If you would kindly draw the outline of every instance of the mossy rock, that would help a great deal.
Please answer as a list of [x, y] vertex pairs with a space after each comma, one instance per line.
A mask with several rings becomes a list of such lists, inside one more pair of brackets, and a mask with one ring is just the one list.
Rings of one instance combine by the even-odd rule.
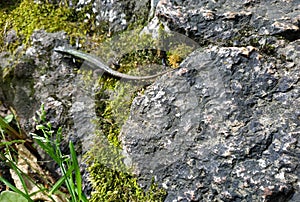
[[[33, 32], [33, 31], [41, 29], [51, 32], [65, 31], [69, 35], [71, 39], [71, 43], [74, 43], [76, 38], [85, 38], [87, 34], [91, 32], [93, 25], [92, 21], [94, 16], [91, 16], [90, 21], [85, 21], [85, 14], [91, 8], [87, 6], [80, 11], [76, 11], [75, 8], [71, 8], [65, 5], [62, 5], [46, 3], [38, 4], [33, 2], [33, 0], [26, 0], [20, 1], [16, 0], [15, 3], [5, 4], [0, 11], [0, 44], [2, 48], [1, 50], [9, 50], [13, 51], [19, 44], [27, 45]], [[21, 39], [17, 44], [4, 44], [4, 38], [9, 30], [15, 30], [17, 34]]]

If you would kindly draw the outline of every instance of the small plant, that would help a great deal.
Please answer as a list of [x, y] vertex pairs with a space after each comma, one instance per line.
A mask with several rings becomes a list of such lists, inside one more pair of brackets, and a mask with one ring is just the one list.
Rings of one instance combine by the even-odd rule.
[[[52, 130], [51, 124], [46, 122], [46, 113], [44, 109], [44, 104], [41, 107], [41, 112], [39, 113], [39, 117], [43, 124], [37, 126], [36, 128], [42, 131], [44, 136], [39, 136], [35, 134], [32, 134], [34, 139], [39, 146], [58, 164], [60, 168], [62, 173], [62, 177], [58, 180], [49, 192], [50, 195], [60, 188], [62, 184], [66, 183], [65, 184], [69, 192], [71, 201], [73, 202], [88, 201], [84, 194], [82, 192], [82, 181], [78, 162], [76, 153], [74, 147], [73, 143], [70, 141], [69, 143], [70, 155], [64, 155], [60, 149], [60, 144], [62, 140], [62, 128], [60, 127], [56, 132]], [[52, 139], [55, 135], [55, 139], [53, 142]], [[74, 180], [73, 173], [75, 173], [75, 178]]]
[[[0, 194], [0, 202], [17, 200], [18, 201], [32, 201], [28, 193], [26, 187], [24, 192], [17, 188], [13, 185], [7, 180], [0, 176], [0, 181], [8, 186], [12, 191], [5, 191]], [[17, 169], [16, 165], [13, 161], [13, 156], [11, 153], [11, 145], [15, 144], [16, 143], [24, 143], [24, 140], [13, 140], [9, 141], [1, 141], [0, 146], [6, 148], [5, 153], [1, 152], [0, 157], [1, 160], [7, 162], [11, 164], [11, 168], [20, 176], [20, 181], [21, 181], [24, 186], [25, 182], [22, 176], [21, 177], [21, 172]], [[20, 136], [18, 132], [12, 128], [9, 124], [12, 120], [13, 119], [13, 115], [9, 115], [3, 118], [0, 117], [0, 132], [3, 140], [6, 140], [5, 134], [15, 138]]]
[[[12, 151], [16, 151], [11, 145], [22, 142], [26, 140], [15, 140], [3, 143], [1, 144], [6, 146], [6, 154], [1, 154], [1, 160], [7, 162], [18, 178], [21, 183], [21, 186], [14, 185], [4, 178], [0, 177], [0, 181], [10, 188], [13, 192], [4, 193], [4, 196], [0, 195], [0, 199], [4, 197], [11, 197], [11, 201], [15, 197], [25, 198], [28, 201], [34, 201], [34, 199], [44, 199], [57, 202], [58, 201], [86, 202], [88, 201], [86, 197], [82, 192], [81, 176], [76, 154], [73, 143], [69, 142], [70, 155], [64, 155], [60, 149], [60, 145], [62, 138], [62, 129], [60, 128], [56, 131], [53, 130], [51, 124], [46, 122], [46, 113], [43, 104], [39, 113], [39, 122], [42, 123], [35, 128], [42, 131], [42, 137], [35, 134], [31, 134], [35, 142], [59, 165], [62, 175], [60, 179], [50, 185], [44, 186], [35, 182], [30, 176], [21, 169], [18, 163], [21, 160], [16, 158], [12, 155]], [[14, 133], [18, 133], [10, 127], [6, 120], [7, 119], [0, 118], [0, 129], [3, 139], [6, 139], [4, 134]], [[64, 183], [68, 190], [68, 194], [63, 197], [61, 196], [63, 195], [59, 190]], [[30, 191], [28, 185], [31, 187], [35, 186], [36, 188], [34, 192]], [[37, 166], [32, 165], [32, 162], [25, 162], [30, 164], [30, 168], [34, 168]], [[19, 155], [21, 155], [20, 148], [17, 144], [14, 148], [19, 148]], [[38, 172], [41, 174], [42, 171]]]
[[178, 44], [174, 45], [173, 49], [169, 50], [168, 55], [168, 61], [170, 65], [174, 68], [178, 68], [180, 63], [184, 60], [183, 59], [187, 57], [189, 53], [191, 53], [193, 51], [194, 47], [183, 43], [182, 44]]

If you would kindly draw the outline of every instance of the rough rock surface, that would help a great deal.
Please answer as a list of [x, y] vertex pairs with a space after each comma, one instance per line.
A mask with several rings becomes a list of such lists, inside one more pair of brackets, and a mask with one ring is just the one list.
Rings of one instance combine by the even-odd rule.
[[66, 3], [69, 7], [73, 7], [79, 10], [84, 9], [91, 6], [91, 12], [86, 12], [86, 20], [90, 19], [91, 15], [95, 15], [95, 21], [91, 22], [103, 30], [103, 25], [107, 28], [109, 32], [113, 33], [122, 31], [126, 29], [130, 24], [140, 22], [144, 22], [148, 19], [150, 3], [149, 1], [133, 0], [67, 0], [69, 1], [61, 0], [34, 0], [38, 3], [43, 3], [47, 2], [55, 4], [61, 4], [65, 5]]
[[75, 76], [72, 69], [59, 64], [62, 62], [60, 55], [52, 51], [56, 45], [67, 43], [67, 36], [63, 33], [50, 34], [43, 31], [37, 31], [31, 36], [32, 44], [27, 50], [20, 46], [15, 56], [8, 53], [2, 53], [1, 58], [2, 77], [1, 82], [1, 100], [3, 100], [5, 104], [14, 107], [20, 117], [22, 127], [28, 132], [32, 130], [34, 126], [32, 119], [39, 108], [41, 102], [45, 102], [47, 110], [49, 106], [53, 105], [55, 109], [49, 116], [54, 127], [58, 127], [61, 123], [63, 112], [63, 106], [68, 106], [71, 102], [70, 92], [68, 92], [68, 85], [72, 86], [72, 81]]
[[[252, 47], [243, 48], [227, 47], [221, 48], [213, 46], [196, 52], [182, 63], [182, 68], [170, 75], [166, 75], [141, 96], [135, 99], [131, 111], [130, 119], [123, 128], [122, 140], [124, 148], [128, 154], [142, 185], [149, 185], [152, 176], [169, 191], [166, 201], [249, 201], [287, 201], [295, 191], [299, 190], [298, 183], [299, 171], [298, 164], [300, 156], [299, 139], [299, 109], [300, 105], [299, 90], [299, 63], [296, 65], [278, 61], [274, 58], [265, 57]], [[300, 40], [290, 45], [295, 49], [299, 46]], [[289, 59], [295, 61], [300, 56], [298, 51], [296, 55]]]
[[156, 10], [156, 16], [172, 30], [187, 34], [201, 44], [214, 44], [196, 51], [182, 63], [180, 69], [164, 76], [147, 90], [144, 95], [137, 97], [132, 105], [130, 118], [123, 128], [120, 138], [122, 140], [124, 152], [143, 186], [148, 187], [152, 177], [169, 192], [166, 201], [296, 201], [300, 199], [299, 168], [300, 153], [299, 84], [300, 68], [299, 57], [300, 37], [299, 20], [300, 14], [298, 1], [196, 1], [159, 1]]
[[[156, 10], [156, 16], [173, 30], [185, 33], [192, 38], [197, 39], [203, 43], [221, 42], [221, 40], [231, 40], [239, 45], [239, 43], [247, 44], [253, 37], [257, 37], [257, 35], [278, 35], [291, 41], [294, 40], [299, 39], [300, 31], [299, 27], [300, 19], [300, 5], [298, 0], [272, 0], [268, 1], [250, 0], [237, 1], [233, 0], [224, 0], [220, 1], [206, 0], [207, 1], [199, 0], [186, 1], [178, 0], [163, 0], [158, 3]], [[242, 35], [244, 39], [240, 39]]]
[[[87, 151], [90, 147], [92, 143], [91, 138], [93, 138], [94, 125], [90, 123], [91, 119], [95, 117], [94, 104], [94, 100], [84, 92], [84, 89], [80, 85], [82, 82], [74, 71], [74, 64], [72, 59], [68, 59], [53, 50], [54, 47], [68, 44], [68, 38], [64, 32], [50, 34], [41, 30], [36, 32], [32, 35], [30, 47], [26, 49], [22, 46], [17, 49], [15, 56], [8, 53], [1, 53], [0, 57], [1, 67], [0, 75], [2, 79], [0, 81], [0, 99], [5, 105], [13, 108], [17, 114], [22, 128], [28, 134], [35, 131], [36, 124], [33, 119], [38, 117], [36, 113], [40, 108], [41, 104], [44, 103], [47, 119], [52, 125], [53, 131], [62, 126], [64, 139], [61, 146], [64, 152], [69, 152], [68, 145], [69, 140], [72, 140], [76, 146], [76, 150], [79, 156]], [[51, 170], [58, 169], [52, 162], [45, 165]], [[87, 182], [87, 178], [84, 176], [84, 186], [91, 186]], [[40, 153], [43, 158], [44, 154]]]
[[127, 28], [129, 24], [140, 21], [146, 21], [148, 17], [149, 11], [149, 1], [131, 0], [127, 1], [121, 0], [116, 1], [106, 0], [95, 0], [93, 4], [93, 11], [97, 14], [96, 21], [101, 27], [101, 22], [108, 22], [109, 30], [113, 33], [121, 31]]

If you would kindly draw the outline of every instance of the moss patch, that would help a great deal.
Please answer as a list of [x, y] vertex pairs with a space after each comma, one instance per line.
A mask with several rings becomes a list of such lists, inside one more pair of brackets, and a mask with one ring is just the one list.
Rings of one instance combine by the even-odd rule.
[[[104, 165], [96, 162], [90, 167], [90, 173], [93, 180], [93, 186], [96, 187], [95, 191], [92, 196], [90, 200], [92, 202], [97, 202], [102, 201], [109, 202], [113, 202], [117, 201], [124, 202], [130, 201], [135, 202], [155, 202], [164, 201], [166, 193], [163, 189], [159, 189], [154, 183], [147, 192], [144, 192], [139, 186], [135, 178], [131, 175], [125, 172], [114, 170], [110, 168], [103, 166]], [[96, 171], [102, 171], [100, 172], [94, 172]]]
[[166, 194], [165, 190], [161, 189], [153, 182], [149, 189], [146, 191], [139, 186], [137, 182], [137, 178], [131, 174], [131, 170], [126, 167], [123, 162], [123, 157], [120, 153], [121, 150], [112, 143], [108, 142], [100, 135], [96, 144], [97, 146], [90, 150], [88, 154], [89, 158], [88, 162], [91, 166], [90, 165], [88, 169], [90, 174], [91, 180], [94, 190], [91, 197], [90, 201], [95, 202], [101, 201], [110, 202], [118, 201], [123, 202], [131, 201], [134, 202], [156, 202], [164, 201]]
[[128, 116], [131, 103], [136, 93], [131, 91], [132, 86], [128, 83], [120, 81], [118, 79], [103, 75], [96, 81], [91, 79], [92, 71], [84, 71], [80, 70], [87, 87], [93, 86], [99, 90], [95, 95], [97, 119], [94, 121], [97, 128], [95, 132], [97, 136], [95, 139], [94, 145], [85, 157], [89, 166], [89, 171], [93, 188], [92, 196], [90, 201], [153, 201], [163, 201], [166, 194], [164, 190], [159, 188], [153, 183], [149, 190], [146, 191], [139, 186], [137, 182], [137, 179], [132, 173], [129, 167], [128, 169], [123, 162], [124, 158], [121, 151], [122, 151], [120, 142], [118, 138], [121, 127], [126, 120]]
[[[14, 49], [18, 45], [23, 44], [27, 44], [34, 30], [43, 29], [49, 32], [66, 31], [71, 38], [71, 42], [74, 42], [74, 39], [78, 37], [85, 37], [87, 33], [91, 32], [93, 25], [93, 17], [91, 17], [90, 21], [85, 21], [85, 14], [89, 8], [89, 5], [82, 10], [77, 12], [73, 9], [66, 6], [46, 3], [38, 4], [34, 3], [33, 0], [25, 0], [21, 1], [13, 1], [16, 3], [6, 4], [0, 11], [0, 44], [2, 48], [2, 51], [6, 49], [10, 50]], [[8, 31], [12, 29], [15, 30], [21, 39], [17, 44], [4, 44], [3, 40]]]

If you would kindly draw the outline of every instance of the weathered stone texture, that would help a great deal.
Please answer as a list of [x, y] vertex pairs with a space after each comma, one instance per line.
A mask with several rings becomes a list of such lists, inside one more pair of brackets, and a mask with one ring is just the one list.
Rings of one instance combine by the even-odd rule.
[[121, 136], [124, 152], [139, 178], [142, 185], [149, 186], [152, 177], [168, 191], [167, 201], [297, 201], [299, 197], [299, 182], [300, 170], [298, 166], [300, 157], [299, 139], [300, 135], [299, 86], [300, 67], [299, 60], [299, 15], [299, 1], [194, 1], [159, 1], [156, 10], [156, 16], [173, 31], [184, 33], [202, 44], [213, 44], [196, 51], [182, 63], [176, 72], [165, 75], [147, 90], [144, 95], [137, 97], [132, 105], [130, 118], [123, 128]]
[[123, 128], [121, 139], [125, 150], [128, 155], [142, 184], [148, 187], [152, 176], [169, 191], [166, 201], [261, 201], [287, 201], [298, 188], [299, 169], [298, 165], [300, 150], [298, 142], [300, 133], [299, 126], [299, 110], [300, 104], [298, 80], [299, 76], [299, 64], [286, 68], [287, 62], [282, 62], [271, 57], [260, 54], [257, 50], [252, 47], [243, 48], [225, 47], [221, 48], [214, 46], [194, 53], [181, 64], [182, 68], [172, 74], [166, 75], [148, 89], [144, 95], [135, 99], [131, 111], [131, 117]]

